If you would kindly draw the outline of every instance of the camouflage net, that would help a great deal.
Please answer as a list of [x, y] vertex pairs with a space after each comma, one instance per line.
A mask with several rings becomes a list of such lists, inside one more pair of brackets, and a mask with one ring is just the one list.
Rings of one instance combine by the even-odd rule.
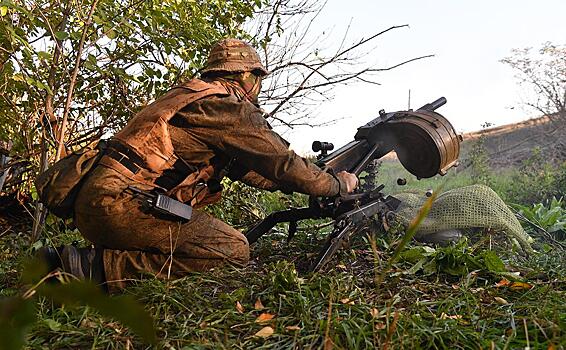
[[[512, 240], [516, 240], [524, 251], [532, 252], [530, 244], [533, 240], [524, 230], [514, 214], [497, 194], [489, 187], [482, 185], [472, 185], [447, 191], [437, 196], [428, 215], [423, 221], [415, 236], [417, 239], [429, 234], [452, 229], [464, 230], [480, 228], [489, 229], [506, 233]], [[406, 193], [400, 193], [393, 196], [403, 202], [396, 212], [396, 216], [404, 226], [408, 226], [411, 220], [415, 217], [427, 198], [424, 194]]]

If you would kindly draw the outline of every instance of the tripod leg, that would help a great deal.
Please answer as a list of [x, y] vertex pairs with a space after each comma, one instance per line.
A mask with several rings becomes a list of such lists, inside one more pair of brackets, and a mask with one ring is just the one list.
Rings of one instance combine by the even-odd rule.
[[331, 233], [327, 239], [318, 256], [315, 262], [311, 267], [311, 271], [316, 271], [320, 270], [323, 266], [327, 264], [338, 250], [342, 247], [343, 243], [348, 240], [350, 232], [353, 226], [351, 222], [341, 221], [336, 223], [334, 229]]

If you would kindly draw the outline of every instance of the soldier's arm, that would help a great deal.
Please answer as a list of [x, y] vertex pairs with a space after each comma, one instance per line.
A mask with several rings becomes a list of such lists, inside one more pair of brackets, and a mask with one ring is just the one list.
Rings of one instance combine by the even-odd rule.
[[275, 191], [279, 189], [279, 186], [274, 182], [262, 176], [254, 171], [248, 171], [248, 170], [238, 166], [236, 163], [231, 170], [227, 175], [231, 180], [236, 181], [240, 181], [250, 186], [261, 189], [271, 191]]
[[317, 196], [332, 196], [340, 193], [346, 194], [346, 185], [336, 177], [324, 171], [309, 161], [301, 157], [294, 152], [288, 149], [288, 143], [270, 128], [259, 109], [248, 103], [242, 103], [234, 122], [232, 130], [223, 137], [221, 144], [222, 149], [231, 156], [235, 156], [246, 167], [267, 180], [271, 181], [274, 185], [287, 191], [295, 191]]
[[185, 129], [190, 139], [203, 145], [207, 144], [211, 151], [220, 153], [231, 158], [237, 158], [239, 164], [248, 171], [252, 171], [279, 187], [288, 191], [299, 192], [317, 196], [330, 196], [347, 193], [346, 183], [335, 176], [322, 170], [315, 165], [288, 149], [288, 144], [278, 134], [271, 130], [263, 115], [262, 111], [250, 103], [238, 101], [232, 96], [224, 98], [212, 98], [200, 101], [191, 105], [189, 110], [181, 115], [185, 121], [187, 127]]

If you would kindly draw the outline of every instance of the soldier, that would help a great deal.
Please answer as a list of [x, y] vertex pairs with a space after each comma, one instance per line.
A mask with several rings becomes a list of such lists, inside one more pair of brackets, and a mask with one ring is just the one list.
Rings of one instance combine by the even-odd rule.
[[[225, 176], [268, 191], [299, 192], [316, 196], [332, 196], [352, 192], [359, 182], [356, 176], [346, 172], [335, 174], [324, 171], [287, 148], [289, 144], [271, 129], [257, 103], [263, 77], [268, 74], [254, 49], [247, 43], [234, 39], [224, 39], [212, 48], [200, 79], [194, 79], [174, 88], [135, 115], [124, 128], [110, 140], [108, 148], [98, 164], [85, 179], [76, 201], [74, 217], [79, 230], [96, 248], [77, 248], [70, 246], [43, 251], [51, 267], [61, 267], [66, 271], [81, 278], [89, 278], [111, 289], [123, 288], [129, 279], [138, 278], [141, 273], [151, 273], [159, 277], [181, 277], [192, 271], [201, 271], [226, 263], [244, 267], [249, 261], [249, 247], [245, 236], [237, 230], [199, 209], [220, 199], [222, 189], [219, 181]], [[141, 196], [129, 190], [129, 185], [145, 191], [161, 190], [169, 196], [193, 207], [192, 218], [186, 222], [180, 222], [143, 208]]]

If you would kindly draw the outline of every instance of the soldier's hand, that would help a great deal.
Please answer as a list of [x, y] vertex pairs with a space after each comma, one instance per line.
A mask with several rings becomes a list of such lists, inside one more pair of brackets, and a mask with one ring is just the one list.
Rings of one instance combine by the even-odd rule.
[[337, 172], [336, 176], [345, 183], [347, 188], [347, 192], [350, 193], [354, 191], [358, 185], [358, 179], [356, 175], [345, 171], [342, 171], [338, 173]]

